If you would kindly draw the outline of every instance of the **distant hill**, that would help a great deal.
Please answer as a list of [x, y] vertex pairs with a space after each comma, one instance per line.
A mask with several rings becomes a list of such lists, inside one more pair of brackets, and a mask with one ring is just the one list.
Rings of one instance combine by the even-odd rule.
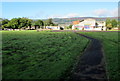
[[[94, 20], [101, 21], [106, 21], [107, 18], [111, 19], [115, 19], [118, 20], [118, 17], [75, 17], [71, 18], [53, 18], [53, 22], [57, 24], [66, 26], [72, 24], [73, 21], [82, 20], [89, 18], [96, 19]], [[48, 19], [42, 19], [44, 21]], [[37, 19], [32, 19], [35, 20], [39, 20]]]
[[72, 24], [73, 21], [81, 20], [89, 18], [97, 19], [95, 20], [100, 21], [106, 21], [107, 18], [114, 19], [118, 20], [118, 17], [76, 17], [72, 18], [54, 18], [53, 21], [54, 23], [62, 25], [68, 25]]

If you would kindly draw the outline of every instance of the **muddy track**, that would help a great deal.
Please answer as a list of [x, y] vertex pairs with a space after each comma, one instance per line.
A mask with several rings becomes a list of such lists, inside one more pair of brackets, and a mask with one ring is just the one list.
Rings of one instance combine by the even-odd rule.
[[104, 57], [102, 49], [102, 46], [100, 41], [91, 37], [86, 36], [82, 34], [79, 34], [79, 35], [84, 37], [90, 40], [91, 41], [89, 45], [83, 53], [83, 54], [80, 58], [80, 59], [76, 65], [72, 72], [72, 75], [70, 77], [70, 81], [108, 81], [107, 79], [105, 65]]

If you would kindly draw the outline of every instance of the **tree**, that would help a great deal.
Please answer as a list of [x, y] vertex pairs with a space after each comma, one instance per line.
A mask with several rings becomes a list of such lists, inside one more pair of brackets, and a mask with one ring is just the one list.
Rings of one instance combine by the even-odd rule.
[[38, 21], [34, 21], [33, 24], [35, 27], [35, 29], [39, 28], [43, 28], [44, 24], [45, 23], [41, 20], [36, 20]]
[[58, 26], [58, 24], [53, 23], [53, 22], [52, 18], [48, 18], [50, 19], [44, 21], [44, 26], [46, 29], [46, 26]]
[[48, 25], [51, 26], [52, 26], [55, 24], [52, 22], [52, 18], [50, 18], [46, 21], [48, 21]]
[[37, 21], [40, 28], [43, 28], [44, 24], [45, 23], [41, 20], [39, 20]]
[[1, 23], [0, 24], [2, 28], [2, 29], [7, 28], [8, 28], [8, 25], [6, 25], [10, 22], [9, 21], [8, 19], [2, 19], [1, 17]]
[[7, 19], [1, 19], [1, 25], [2, 29], [7, 28], [9, 28], [9, 24], [8, 26], [9, 20]]
[[46, 28], [47, 25], [48, 27], [48, 22], [47, 21], [43, 21], [45, 30]]
[[120, 28], [120, 21], [118, 21], [118, 28]]
[[7, 19], [2, 19], [2, 25], [7, 24], [8, 24], [9, 20]]
[[24, 27], [28, 27], [29, 26], [31, 30], [32, 20], [27, 18], [22, 17], [24, 18], [18, 18], [18, 27], [19, 29]]
[[34, 22], [33, 20], [32, 25], [35, 26], [35, 30], [37, 25], [36, 21], [35, 20]]
[[18, 28], [21, 28], [26, 26], [26, 19], [22, 18], [18, 18]]
[[18, 29], [19, 27], [19, 23], [17, 18], [13, 18], [13, 20], [12, 18], [8, 24], [8, 27], [12, 27], [14, 29]]
[[2, 27], [2, 18], [0, 18], [0, 29], [4, 29]]
[[72, 25], [70, 25], [66, 28], [68, 29], [72, 29]]
[[2, 24], [2, 29], [7, 28], [11, 28], [13, 27], [9, 26], [9, 24], [4, 24], [3, 26]]
[[48, 26], [54, 26], [54, 24], [52, 20], [52, 18], [49, 19], [45, 21], [44, 22], [45, 25]]
[[112, 28], [117, 27], [118, 22], [116, 22], [118, 21], [114, 19], [111, 21], [112, 27]]
[[32, 20], [31, 19], [27, 19], [27, 26], [31, 27], [30, 28], [31, 30]]
[[19, 29], [23, 27], [28, 27], [28, 25], [31, 29], [32, 21], [33, 20], [26, 18], [22, 17], [24, 18], [14, 18], [9, 21], [8, 19], [2, 19], [2, 28], [6, 28]]
[[106, 19], [106, 27], [109, 29], [113, 28], [112, 27], [111, 21], [108, 17], [108, 19]]
[[69, 25], [69, 28], [72, 29], [72, 25]]

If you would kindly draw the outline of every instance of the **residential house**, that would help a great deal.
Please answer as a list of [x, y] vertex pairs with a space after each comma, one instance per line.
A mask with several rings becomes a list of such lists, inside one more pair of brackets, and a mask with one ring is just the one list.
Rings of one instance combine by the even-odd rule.
[[102, 30], [106, 30], [105, 23], [104, 21], [96, 21], [95, 19], [89, 18], [87, 19], [86, 19], [79, 21], [74, 21], [73, 24], [72, 29], [75, 30], [73, 29], [82, 30], [97, 30], [101, 31]]
[[64, 28], [60, 26], [46, 26], [46, 29], [57, 30], [63, 30]]

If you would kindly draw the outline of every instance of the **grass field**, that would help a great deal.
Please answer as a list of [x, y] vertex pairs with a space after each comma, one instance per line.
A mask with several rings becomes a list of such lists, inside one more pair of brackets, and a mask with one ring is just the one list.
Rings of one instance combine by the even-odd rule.
[[59, 79], [67, 75], [66, 72], [73, 66], [77, 59], [77, 57], [79, 57], [86, 47], [88, 43], [89, 40], [83, 37], [81, 37], [71, 32], [45, 32], [27, 31], [3, 31], [2, 34], [3, 40], [2, 38], [3, 44], [2, 43], [3, 62], [3, 79]]
[[109, 79], [112, 81], [119, 81], [117, 79], [119, 78], [120, 74], [120, 70], [119, 66], [118, 61], [120, 58], [119, 54], [118, 56], [119, 52], [120, 40], [118, 40], [118, 32], [79, 32], [81, 33], [92, 37], [98, 39], [100, 39], [102, 42], [105, 54], [106, 63]]

